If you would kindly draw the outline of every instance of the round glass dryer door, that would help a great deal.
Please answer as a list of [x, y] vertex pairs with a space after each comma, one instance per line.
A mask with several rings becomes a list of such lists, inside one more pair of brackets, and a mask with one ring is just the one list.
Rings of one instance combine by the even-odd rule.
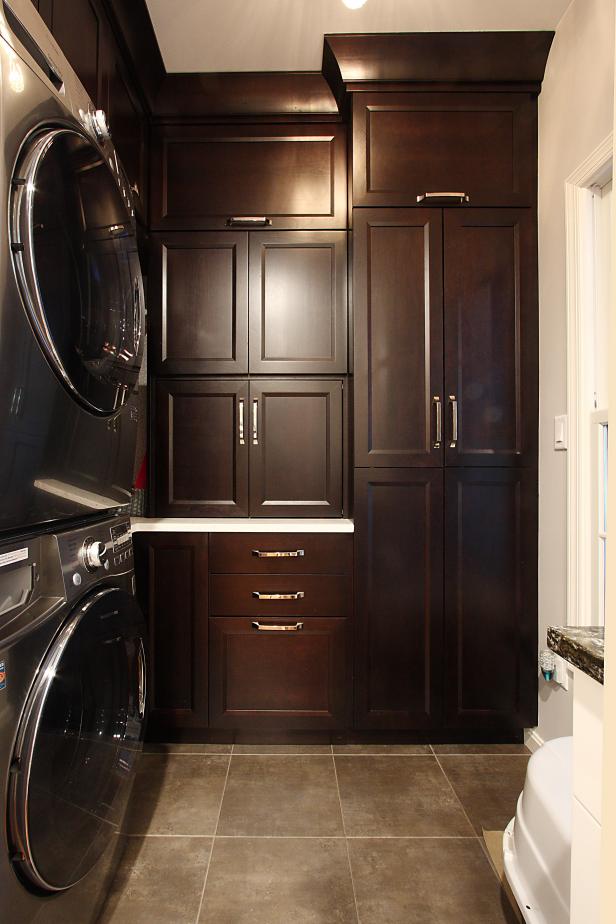
[[127, 186], [113, 159], [109, 164], [100, 148], [75, 128], [57, 127], [38, 131], [25, 143], [12, 183], [11, 233], [14, 262], [21, 293], [30, 321], [51, 366], [73, 396], [94, 413], [112, 414], [123, 404], [137, 380], [142, 352], [143, 296], [135, 227]]
[[145, 707], [145, 663], [142, 614], [133, 597], [121, 589], [109, 588], [91, 594], [66, 621], [40, 667], [26, 705], [18, 733], [13, 765], [19, 769], [10, 778], [8, 814], [14, 862], [22, 875], [40, 889], [50, 892], [67, 889], [80, 880], [96, 863], [121, 825], [141, 744]]

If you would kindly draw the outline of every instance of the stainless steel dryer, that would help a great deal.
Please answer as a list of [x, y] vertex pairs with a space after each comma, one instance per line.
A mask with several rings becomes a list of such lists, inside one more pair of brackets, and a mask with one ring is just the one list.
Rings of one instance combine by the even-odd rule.
[[143, 295], [130, 190], [108, 134], [103, 113], [95, 112], [69, 66], [56, 47], [54, 60], [40, 47], [48, 33], [29, 0], [11, 0], [0, 5], [0, 100], [2, 151], [0, 162], [0, 206], [7, 218], [6, 232], [0, 235], [0, 533], [116, 508], [130, 500], [137, 423], [127, 402], [137, 380], [142, 353]]
[[142, 742], [145, 707], [145, 626], [133, 593], [132, 545], [128, 518], [117, 517], [73, 531], [47, 534], [0, 546], [0, 760], [6, 807], [0, 859], [0, 919], [7, 924], [53, 923], [88, 924], [100, 913], [120, 840], [118, 835]]

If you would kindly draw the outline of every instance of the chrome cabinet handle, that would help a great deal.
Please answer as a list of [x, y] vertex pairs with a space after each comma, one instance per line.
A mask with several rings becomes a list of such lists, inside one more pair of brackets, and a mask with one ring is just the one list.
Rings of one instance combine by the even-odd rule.
[[301, 549], [285, 551], [263, 551], [256, 549], [252, 549], [252, 555], [260, 559], [273, 558], [293, 558], [302, 557], [305, 555], [305, 551]]
[[236, 227], [240, 226], [255, 227], [270, 227], [273, 221], [265, 216], [232, 216], [227, 219], [226, 223], [228, 227]]
[[253, 629], [264, 632], [296, 632], [301, 630], [304, 624], [302, 622], [298, 622], [293, 625], [282, 625], [262, 624], [256, 620], [251, 623]]
[[416, 200], [419, 203], [425, 201], [438, 199], [451, 200], [456, 200], [461, 204], [470, 202], [470, 196], [463, 192], [427, 192], [417, 195]]
[[253, 399], [253, 445], [258, 445], [258, 399]]
[[244, 430], [244, 399], [240, 399], [238, 403], [238, 420], [239, 442], [240, 445], [245, 445]]
[[257, 591], [252, 591], [252, 597], [259, 600], [280, 601], [299, 600], [304, 598], [306, 594], [302, 591], [283, 593], [265, 593]]
[[442, 437], [442, 405], [440, 396], [434, 396], [433, 401], [436, 411], [436, 437], [432, 448], [437, 449], [441, 447]]
[[452, 436], [450, 444], [450, 448], [456, 448], [458, 437], [458, 402], [455, 395], [449, 395], [449, 400], [452, 410]]
[[140, 719], [144, 719], [146, 704], [146, 670], [145, 651], [143, 641], [140, 637], [139, 642], [139, 647], [137, 655], [138, 692], [138, 714]]

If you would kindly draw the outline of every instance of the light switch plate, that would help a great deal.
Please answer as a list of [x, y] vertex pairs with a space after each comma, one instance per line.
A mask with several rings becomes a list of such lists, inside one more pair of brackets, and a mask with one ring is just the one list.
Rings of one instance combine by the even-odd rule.
[[566, 690], [568, 690], [568, 683], [569, 679], [568, 664], [562, 657], [555, 655], [555, 666], [554, 681]]
[[562, 451], [568, 449], [568, 424], [567, 415], [559, 415], [554, 418], [554, 447], [555, 451]]

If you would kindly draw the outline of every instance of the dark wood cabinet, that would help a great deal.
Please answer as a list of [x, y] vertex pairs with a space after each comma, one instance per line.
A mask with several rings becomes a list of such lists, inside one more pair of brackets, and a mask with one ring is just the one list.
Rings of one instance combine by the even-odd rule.
[[472, 206], [530, 206], [536, 203], [536, 101], [530, 93], [437, 93], [388, 93], [355, 93], [353, 102], [353, 206], [416, 206], [427, 193], [445, 193], [451, 190], [469, 195]]
[[437, 412], [442, 425], [442, 403], [438, 409], [433, 396], [442, 397], [443, 366], [442, 267], [442, 210], [380, 209], [382, 210], [354, 210], [353, 253], [355, 413], [354, 441], [356, 466], [441, 466], [443, 457], [442, 441], [437, 439]]
[[533, 212], [529, 209], [379, 209], [354, 212], [354, 242], [355, 464], [360, 467], [445, 465], [532, 465], [537, 451], [538, 378], [536, 245]]
[[537, 476], [533, 469], [465, 468], [446, 472], [445, 529], [446, 727], [494, 730], [536, 726], [537, 718]]
[[442, 721], [443, 474], [442, 470], [418, 468], [370, 471], [366, 469], [355, 470], [355, 573], [356, 625], [355, 679], [355, 722], [358, 729], [421, 729], [438, 727]]
[[[535, 216], [531, 209], [488, 209], [452, 210], [444, 211], [444, 318], [445, 340], [445, 396], [448, 401], [445, 450], [447, 465], [533, 465], [537, 452], [538, 401], [537, 272]], [[454, 413], [457, 420], [457, 440], [453, 438]]]
[[171, 233], [154, 236], [151, 284], [152, 300], [150, 304], [151, 326], [151, 360], [154, 371], [160, 374], [240, 374], [248, 372], [248, 235], [244, 232], [208, 232], [204, 233]]
[[155, 449], [153, 469], [156, 513], [161, 516], [248, 516], [248, 383], [240, 380], [202, 380], [159, 379], [156, 383], [155, 406]]
[[343, 126], [335, 124], [288, 123], [251, 125], [157, 126], [153, 136], [151, 221], [154, 230], [226, 228], [232, 218], [262, 218], [272, 229], [344, 229], [346, 225], [346, 132]]
[[346, 641], [348, 621], [337, 618], [316, 618], [305, 621], [285, 618], [256, 621], [246, 617], [210, 618], [210, 723], [213, 728], [308, 730], [313, 729], [343, 729], [348, 723], [348, 683], [350, 675]]
[[250, 372], [263, 374], [341, 373], [347, 370], [347, 273], [346, 232], [297, 232], [256, 232], [250, 234]]
[[329, 381], [279, 380], [252, 380], [250, 386], [251, 443], [250, 448], [250, 514], [256, 516], [278, 517], [283, 516], [339, 517], [343, 514], [343, 429], [342, 424], [343, 386], [340, 380]]
[[258, 617], [294, 616], [311, 618], [335, 615], [345, 617], [351, 615], [352, 589], [350, 578], [340, 575], [288, 574], [267, 575], [251, 574], [216, 574], [211, 577], [210, 611], [212, 616], [248, 615]]
[[296, 575], [335, 574], [351, 575], [353, 566], [353, 534], [321, 533], [215, 533], [210, 538], [210, 569], [212, 573], [249, 573], [260, 576], [292, 574]]
[[136, 573], [140, 603], [147, 617], [149, 632], [149, 667], [148, 690], [149, 713], [148, 732], [151, 737], [163, 737], [183, 729], [206, 728], [208, 724], [208, 577], [207, 557], [208, 534], [138, 533], [134, 535]]

